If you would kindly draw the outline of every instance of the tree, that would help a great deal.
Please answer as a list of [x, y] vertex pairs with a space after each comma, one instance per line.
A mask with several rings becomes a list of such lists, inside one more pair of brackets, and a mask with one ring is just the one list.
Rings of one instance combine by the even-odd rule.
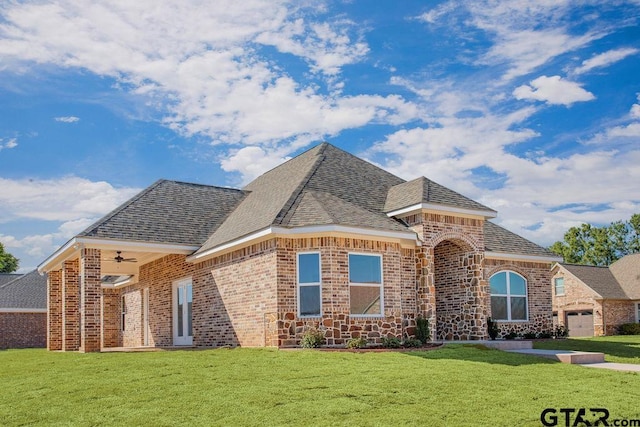
[[0, 242], [0, 273], [11, 273], [17, 270], [19, 265], [19, 260], [9, 253], [4, 251], [4, 246]]
[[640, 214], [634, 214], [627, 222], [617, 221], [607, 226], [598, 227], [586, 223], [576, 227], [572, 227], [564, 234], [564, 240], [555, 242], [549, 249], [556, 254], [561, 255], [566, 263], [601, 266], [607, 266], [622, 257], [628, 254], [640, 252]]

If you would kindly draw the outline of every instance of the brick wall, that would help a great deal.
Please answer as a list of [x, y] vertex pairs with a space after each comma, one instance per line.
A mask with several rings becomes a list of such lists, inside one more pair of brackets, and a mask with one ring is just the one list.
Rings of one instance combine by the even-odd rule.
[[617, 328], [622, 324], [636, 322], [636, 304], [632, 301], [609, 300], [605, 300], [602, 302], [604, 315], [604, 326], [606, 335], [613, 335], [617, 334]]
[[121, 294], [120, 289], [103, 289], [103, 294], [102, 298], [103, 306], [103, 347], [118, 347], [123, 346], [122, 342], [121, 325]]
[[[317, 237], [319, 238], [277, 239], [278, 281], [277, 302], [277, 311], [269, 314], [266, 327], [269, 333], [267, 345], [290, 346], [298, 345], [305, 331], [309, 328], [319, 328], [324, 332], [327, 345], [344, 345], [348, 339], [364, 336], [372, 343], [380, 343], [382, 337], [391, 335], [401, 338], [406, 330], [413, 326], [416, 303], [415, 294], [415, 251], [410, 249], [402, 249], [399, 244], [367, 240], [336, 237]], [[350, 298], [348, 260], [348, 253], [382, 254], [383, 282], [383, 315], [376, 317], [359, 317], [350, 315]], [[321, 316], [314, 318], [299, 318], [297, 303], [297, 279], [296, 275], [297, 253], [310, 252], [320, 252], [322, 281], [321, 292], [322, 308]]]
[[[523, 276], [527, 281], [528, 311], [528, 322], [498, 322], [501, 337], [511, 332], [519, 333], [534, 332], [547, 332], [552, 330], [552, 297], [550, 263], [544, 263], [489, 259], [485, 259], [485, 269], [484, 274], [487, 281], [495, 273], [508, 270], [516, 272]], [[488, 311], [490, 316], [490, 296], [488, 293], [487, 298]]]
[[[594, 323], [594, 336], [600, 336], [605, 334], [604, 325], [603, 308], [600, 300], [600, 296], [587, 286], [580, 280], [569, 274], [562, 268], [558, 268], [550, 282], [553, 294], [553, 310], [557, 315], [557, 320], [560, 325], [566, 326], [566, 313], [576, 311], [592, 311]], [[564, 295], [555, 295], [555, 279], [563, 276], [565, 292]]]
[[6, 313], [0, 312], [0, 349], [13, 348], [22, 348], [47, 347], [47, 313]]
[[63, 350], [68, 351], [77, 351], [80, 345], [80, 311], [79, 307], [80, 297], [79, 259], [64, 262], [63, 269], [63, 284], [62, 288], [63, 294], [63, 305], [62, 309], [63, 315]]
[[62, 350], [63, 346], [62, 341], [62, 333], [63, 315], [62, 310], [63, 306], [62, 279], [62, 270], [49, 271], [47, 278], [47, 326], [47, 349], [53, 351]]

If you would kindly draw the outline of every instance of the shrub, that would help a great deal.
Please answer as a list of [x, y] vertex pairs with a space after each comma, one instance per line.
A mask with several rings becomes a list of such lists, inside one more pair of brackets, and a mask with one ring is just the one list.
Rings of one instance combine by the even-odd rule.
[[358, 338], [354, 338], [347, 341], [346, 347], [350, 349], [358, 349], [365, 348], [368, 342], [366, 338], [362, 336]]
[[553, 333], [549, 331], [543, 331], [539, 333], [538, 336], [539, 339], [548, 339], [553, 337]]
[[323, 333], [317, 329], [313, 328], [309, 328], [304, 334], [301, 341], [301, 346], [304, 348], [315, 348], [319, 347], [324, 344], [325, 340]]
[[487, 325], [489, 337], [492, 339], [490, 340], [495, 340], [498, 336], [500, 332], [500, 330], [497, 325], [497, 322], [493, 321], [491, 317], [490, 316], [487, 320]]
[[640, 323], [625, 323], [627, 324], [623, 324], [618, 327], [618, 333], [621, 335], [640, 335]]
[[530, 331], [523, 334], [523, 338], [528, 339], [536, 339], [538, 335], [534, 332]]
[[518, 337], [519, 337], [519, 334], [513, 331], [511, 332], [509, 332], [506, 336], [505, 334], [505, 339], [508, 340], [513, 340]]
[[557, 338], [567, 338], [569, 333], [569, 330], [563, 325], [557, 325], [554, 331], [554, 337]]
[[417, 348], [422, 347], [423, 343], [422, 341], [416, 338], [408, 338], [404, 340], [403, 345], [404, 347], [411, 348]]
[[420, 316], [416, 318], [416, 339], [419, 340], [422, 344], [426, 344], [430, 339], [430, 335], [429, 320]]
[[388, 337], [383, 337], [382, 339], [382, 343], [383, 347], [388, 348], [400, 348], [402, 344], [400, 340], [396, 337], [394, 336], [390, 336]]

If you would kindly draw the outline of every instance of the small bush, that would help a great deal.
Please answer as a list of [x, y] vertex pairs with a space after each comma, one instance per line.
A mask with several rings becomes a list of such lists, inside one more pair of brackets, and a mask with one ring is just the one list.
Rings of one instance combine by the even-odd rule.
[[301, 341], [301, 346], [304, 348], [317, 348], [324, 344], [325, 342], [324, 334], [317, 329], [311, 328], [305, 332]]
[[362, 336], [358, 338], [354, 338], [347, 341], [346, 348], [353, 349], [358, 349], [365, 348], [368, 342], [366, 338]]
[[569, 334], [569, 330], [563, 325], [557, 325], [554, 331], [554, 337], [557, 338], [567, 338]]
[[538, 338], [541, 339], [549, 339], [553, 337], [553, 333], [549, 331], [543, 331], [538, 334]]
[[414, 338], [408, 338], [404, 340], [403, 345], [404, 347], [411, 348], [418, 348], [423, 346], [423, 342], [421, 340]]
[[530, 331], [523, 334], [523, 338], [528, 339], [536, 339], [538, 335], [534, 332]]
[[504, 336], [506, 340], [513, 340], [519, 337], [519, 334], [513, 331]]
[[396, 337], [394, 336], [390, 336], [388, 337], [383, 337], [382, 339], [382, 343], [383, 347], [388, 348], [400, 348], [402, 344], [400, 340]]
[[623, 324], [618, 327], [618, 333], [621, 335], [640, 335], [640, 323], [625, 323], [627, 324]]
[[415, 336], [422, 344], [426, 344], [430, 339], [430, 335], [429, 320], [420, 316], [416, 318], [416, 329]]
[[487, 320], [487, 327], [489, 336], [491, 340], [495, 340], [498, 336], [500, 332], [500, 330], [497, 325], [497, 322], [493, 321], [491, 317], [490, 316]]

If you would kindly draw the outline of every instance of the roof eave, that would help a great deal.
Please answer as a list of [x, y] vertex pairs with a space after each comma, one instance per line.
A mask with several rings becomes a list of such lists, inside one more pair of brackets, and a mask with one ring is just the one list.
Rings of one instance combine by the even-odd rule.
[[411, 231], [391, 231], [334, 224], [328, 225], [317, 225], [286, 228], [288, 227], [271, 226], [234, 240], [208, 249], [202, 252], [191, 255], [187, 257], [187, 262], [197, 263], [261, 240], [282, 236], [291, 237], [298, 235], [312, 235], [331, 234], [355, 235], [364, 237], [405, 242], [408, 246], [415, 247], [420, 246], [421, 243], [416, 233]]
[[555, 256], [532, 255], [512, 253], [499, 252], [489, 251], [485, 251], [485, 258], [496, 259], [509, 260], [514, 261], [537, 262], [549, 263], [552, 262], [558, 262], [562, 261], [562, 258]]
[[489, 219], [497, 217], [497, 212], [492, 210], [485, 210], [461, 208], [437, 204], [431, 203], [421, 203], [394, 210], [387, 213], [387, 216], [392, 217], [404, 217], [424, 211], [433, 212], [455, 214], [455, 215], [472, 217], [477, 218]]
[[200, 247], [194, 245], [159, 243], [122, 240], [76, 236], [70, 240], [42, 262], [37, 269], [40, 274], [53, 270], [64, 262], [72, 257], [83, 247], [89, 247], [104, 250], [119, 250], [126, 249], [132, 251], [145, 251], [158, 253], [190, 255]]

